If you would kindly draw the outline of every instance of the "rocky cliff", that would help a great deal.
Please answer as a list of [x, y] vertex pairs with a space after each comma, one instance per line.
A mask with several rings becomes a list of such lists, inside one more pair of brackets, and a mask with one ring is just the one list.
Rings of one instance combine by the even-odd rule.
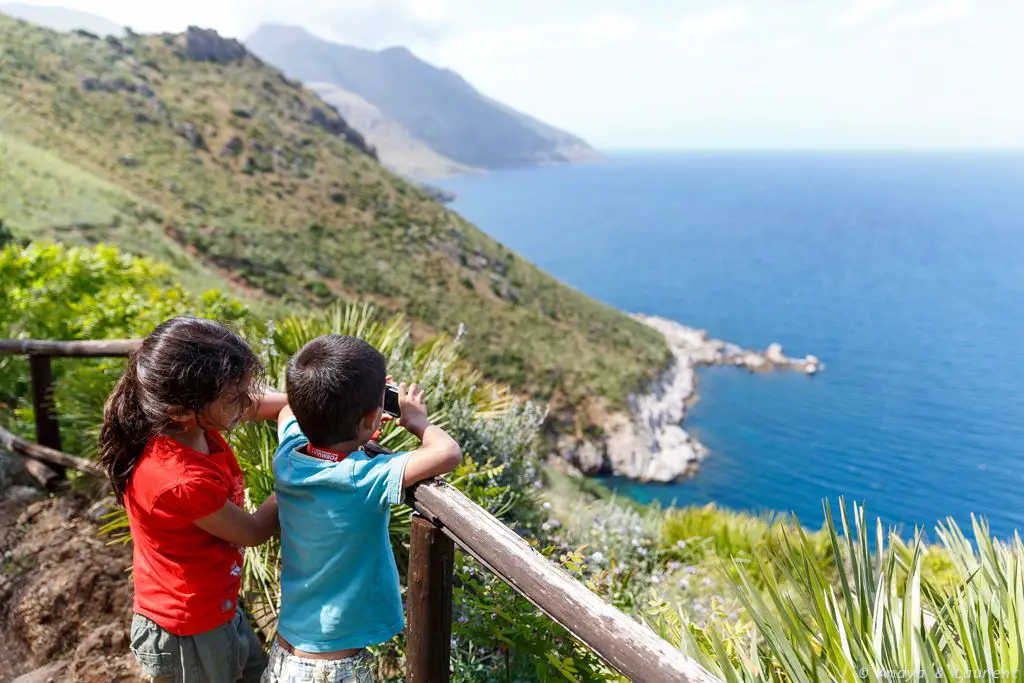
[[329, 83], [306, 83], [307, 87], [315, 92], [326, 102], [333, 106], [350, 125], [364, 135], [368, 143], [374, 147], [380, 160], [393, 171], [406, 177], [418, 179], [443, 177], [478, 172], [482, 170], [457, 162], [438, 153], [419, 140], [399, 122], [386, 116], [375, 106], [361, 97]]
[[780, 344], [772, 344], [764, 351], [749, 350], [708, 336], [707, 331], [691, 328], [663, 318], [638, 315], [637, 319], [660, 333], [669, 345], [673, 358], [672, 363], [652, 384], [647, 392], [628, 397], [629, 415], [612, 414], [602, 422], [604, 433], [601, 438], [579, 439], [567, 436], [560, 440], [559, 449], [579, 471], [587, 475], [614, 474], [642, 481], [667, 482], [691, 475], [709, 450], [682, 427], [688, 411], [698, 398], [697, 368], [709, 366], [731, 366], [744, 368], [751, 372], [765, 372], [777, 369], [787, 369], [814, 375], [824, 367], [816, 357], [794, 358], [786, 356]]

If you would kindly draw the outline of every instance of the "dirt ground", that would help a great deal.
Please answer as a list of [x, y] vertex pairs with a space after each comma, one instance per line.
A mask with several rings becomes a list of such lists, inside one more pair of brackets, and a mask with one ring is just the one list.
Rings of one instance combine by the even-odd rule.
[[142, 681], [128, 647], [132, 592], [128, 573], [131, 562], [130, 548], [122, 545], [111, 546], [98, 535], [100, 509], [79, 496], [71, 493], [29, 503], [0, 502], [0, 556], [3, 560], [0, 575], [0, 680], [21, 683], [124, 683]]

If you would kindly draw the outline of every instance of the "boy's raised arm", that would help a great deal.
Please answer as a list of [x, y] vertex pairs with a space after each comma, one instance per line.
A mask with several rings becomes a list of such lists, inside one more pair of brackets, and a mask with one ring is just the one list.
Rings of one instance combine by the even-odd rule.
[[245, 416], [245, 419], [252, 421], [272, 420], [278, 417], [282, 410], [288, 403], [287, 394], [272, 390], [265, 390], [263, 394], [254, 401], [252, 406]]
[[294, 413], [288, 404], [286, 403], [277, 412], [276, 416], [278, 428], [290, 419], [294, 417]]
[[457, 442], [442, 429], [429, 421], [423, 391], [415, 384], [408, 387], [403, 382], [399, 387], [399, 401], [401, 408], [401, 417], [398, 424], [422, 440], [422, 446], [410, 454], [404, 470], [403, 489], [420, 481], [452, 471], [462, 462], [462, 452]]

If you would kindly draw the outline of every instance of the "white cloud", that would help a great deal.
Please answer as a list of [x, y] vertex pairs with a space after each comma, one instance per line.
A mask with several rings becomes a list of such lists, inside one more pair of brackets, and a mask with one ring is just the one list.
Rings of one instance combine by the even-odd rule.
[[448, 21], [452, 18], [453, 8], [452, 3], [448, 0], [404, 0], [403, 4], [406, 10], [411, 14], [414, 19], [427, 23], [440, 24]]
[[241, 8], [250, 7], [247, 16], [258, 16], [262, 22], [270, 20], [302, 25], [316, 33], [331, 39], [364, 47], [378, 48], [401, 44], [422, 43], [433, 43], [441, 40], [453, 30], [453, 4], [447, 0], [290, 0], [286, 3], [276, 0], [255, 0], [260, 6], [256, 8], [248, 4], [254, 0], [225, 0]]
[[642, 28], [641, 24], [636, 18], [613, 11], [605, 11], [584, 20], [581, 26], [581, 30], [584, 35], [599, 41], [612, 42], [622, 42], [634, 39], [638, 37]]
[[833, 18], [831, 24], [833, 28], [854, 28], [870, 22], [897, 6], [902, 0], [850, 0], [848, 7]]
[[772, 40], [768, 44], [772, 47], [782, 50], [796, 50], [808, 44], [808, 39], [802, 35], [786, 35]]
[[890, 32], [920, 29], [955, 21], [969, 17], [975, 13], [976, 7], [973, 0], [943, 0], [922, 8], [900, 14], [882, 28], [883, 31]]
[[695, 40], [707, 39], [719, 37], [737, 32], [749, 26], [753, 19], [752, 14], [745, 6], [733, 5], [700, 13], [696, 13], [683, 17], [677, 24], [679, 31], [683, 37]]

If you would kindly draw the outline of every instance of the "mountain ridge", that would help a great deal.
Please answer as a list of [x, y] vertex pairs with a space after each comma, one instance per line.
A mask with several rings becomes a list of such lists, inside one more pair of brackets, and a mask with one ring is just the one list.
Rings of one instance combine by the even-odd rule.
[[419, 179], [429, 179], [481, 172], [483, 169], [472, 167], [445, 157], [418, 140], [399, 122], [387, 117], [374, 105], [358, 95], [329, 83], [306, 82], [305, 86], [315, 92], [326, 102], [334, 107], [353, 127], [361, 132], [369, 143], [374, 146], [382, 162], [392, 170], [404, 176]]
[[579, 137], [551, 126], [481, 93], [461, 75], [450, 69], [436, 67], [422, 60], [405, 46], [395, 46], [376, 51], [334, 43], [315, 36], [304, 28], [277, 24], [263, 24], [244, 42], [254, 53], [279, 67], [291, 77], [307, 83], [329, 84], [358, 96], [374, 106], [387, 118], [397, 122], [416, 139], [442, 156], [469, 167], [496, 168], [596, 160], [601, 155]]

